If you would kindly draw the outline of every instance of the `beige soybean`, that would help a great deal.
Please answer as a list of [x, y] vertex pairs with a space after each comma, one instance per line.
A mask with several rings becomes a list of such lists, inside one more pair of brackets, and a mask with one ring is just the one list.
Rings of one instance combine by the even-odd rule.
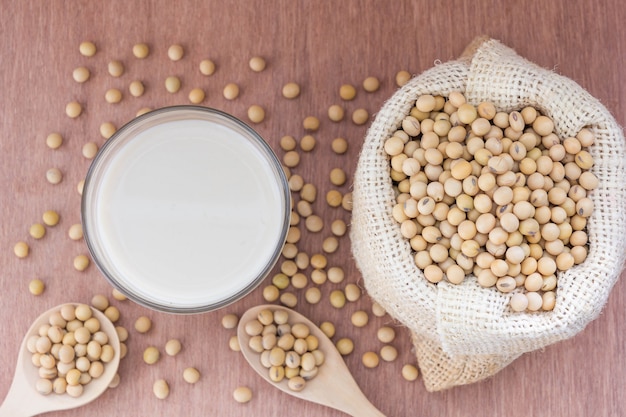
[[108, 387], [109, 388], [114, 388], [118, 387], [121, 381], [119, 373], [116, 373]]
[[54, 132], [55, 133], [50, 133], [46, 138], [46, 145], [51, 149], [57, 149], [62, 145], [63, 141], [61, 134]]
[[166, 399], [169, 395], [170, 390], [169, 385], [164, 379], [157, 379], [153, 384], [153, 392], [155, 396], [159, 399]]
[[188, 97], [189, 101], [194, 104], [198, 104], [204, 101], [205, 97], [205, 93], [203, 89], [199, 88], [194, 88], [189, 92]]
[[356, 88], [352, 85], [348, 84], [344, 84], [340, 87], [339, 92], [339, 96], [340, 96], [342, 100], [349, 101], [353, 100], [356, 96], [357, 90], [356, 92]]
[[362, 356], [362, 362], [365, 367], [370, 368], [375, 368], [379, 365], [380, 359], [377, 353], [376, 352], [368, 351], [370, 352], [365, 352]]
[[68, 235], [70, 239], [75, 240], [79, 240], [83, 238], [83, 231], [82, 224], [78, 223], [71, 225], [69, 229], [68, 230]]
[[101, 135], [104, 139], [109, 139], [117, 130], [117, 129], [112, 123], [108, 122], [105, 122], [100, 125], [99, 131]]
[[79, 83], [83, 83], [87, 81], [90, 77], [90, 72], [88, 68], [84, 67], [77, 67], [77, 68], [73, 70], [72, 75], [73, 79], [77, 82]]
[[411, 364], [405, 364], [402, 368], [401, 373], [404, 379], [408, 381], [414, 381], [418, 378], [419, 374], [417, 367]]
[[127, 299], [127, 298], [125, 295], [115, 288], [112, 289], [112, 294], [113, 298], [119, 301], [123, 301]]
[[362, 85], [363, 85], [364, 90], [369, 93], [376, 92], [380, 87], [380, 81], [377, 77], [373, 76], [369, 76], [364, 80]]
[[170, 93], [175, 93], [179, 91], [181, 87], [181, 81], [179, 77], [175, 76], [168, 76], [165, 80], [165, 86], [166, 90]]
[[320, 122], [318, 118], [314, 116], [308, 116], [303, 120], [302, 125], [305, 130], [312, 131], [316, 131], [318, 130], [320, 126]]
[[130, 94], [134, 97], [140, 97], [144, 94], [145, 88], [142, 82], [138, 80], [133, 80], [129, 85], [129, 90]]
[[223, 96], [228, 100], [234, 100], [239, 96], [240, 90], [239, 86], [235, 83], [229, 83], [224, 87], [223, 92]]
[[285, 292], [281, 294], [279, 299], [281, 303], [282, 304], [288, 307], [293, 308], [297, 305], [298, 301], [298, 299], [296, 295], [290, 292]]
[[45, 285], [43, 281], [39, 279], [34, 279], [29, 282], [29, 283], [28, 287], [31, 294], [36, 296], [40, 295], [44, 292], [45, 288]]
[[232, 329], [236, 328], [239, 322], [239, 318], [236, 314], [232, 313], [230, 313], [223, 316], [221, 322], [222, 326], [226, 329]]
[[19, 258], [24, 258], [28, 256], [30, 248], [26, 242], [17, 242], [14, 246], [14, 254]]
[[76, 101], [72, 101], [67, 104], [65, 109], [66, 113], [67, 116], [71, 118], [76, 118], [82, 114], [82, 106], [80, 103]]
[[200, 378], [200, 373], [196, 368], [192, 367], [189, 367], [184, 369], [183, 374], [183, 378], [186, 382], [190, 384], [194, 384], [198, 382]]
[[249, 402], [252, 398], [252, 392], [250, 388], [245, 386], [241, 386], [236, 388], [233, 392], [233, 397], [237, 403], [245, 403]]
[[340, 138], [335, 138], [331, 143], [331, 148], [333, 152], [340, 155], [345, 153], [348, 149], [348, 143], [346, 139], [339, 137]]
[[345, 114], [345, 110], [342, 106], [337, 104], [334, 104], [328, 107], [328, 117], [331, 121], [335, 122], [339, 122], [344, 119]]
[[330, 180], [333, 185], [340, 186], [344, 185], [346, 181], [347, 176], [345, 172], [342, 168], [333, 168], [330, 173]]
[[94, 56], [97, 50], [96, 46], [93, 42], [89, 41], [84, 41], [80, 43], [79, 47], [79, 51], [81, 55], [88, 57]]
[[91, 305], [100, 311], [104, 311], [108, 306], [109, 308], [109, 301], [107, 297], [105, 295], [101, 294], [97, 294], [92, 297], [91, 301]]
[[276, 286], [272, 285], [269, 285], [264, 287], [262, 292], [264, 300], [265, 300], [270, 303], [275, 301], [279, 299], [280, 295], [280, 291]]
[[355, 284], [351, 283], [345, 286], [344, 293], [347, 301], [354, 302], [358, 301], [360, 298], [362, 294], [361, 289]]
[[308, 152], [312, 151], [315, 147], [316, 145], [316, 140], [314, 136], [310, 135], [306, 135], [301, 138], [300, 143], [300, 147], [303, 151]]
[[293, 99], [297, 98], [300, 94], [300, 87], [297, 83], [293, 82], [289, 82], [284, 85], [282, 89], [282, 96], [288, 99]]
[[343, 199], [343, 195], [337, 190], [330, 190], [326, 195], [326, 200], [327, 204], [331, 207], [340, 207], [342, 204]]
[[335, 327], [333, 323], [327, 321], [320, 323], [320, 328], [322, 331], [328, 338], [332, 338], [335, 334]]
[[380, 350], [379, 354], [381, 359], [382, 359], [387, 362], [392, 362], [396, 360], [398, 356], [398, 352], [396, 348], [394, 346], [388, 345], [384, 345]]
[[323, 228], [324, 224], [323, 220], [320, 216], [312, 214], [305, 219], [305, 225], [308, 231], [315, 233], [321, 231]]
[[90, 261], [87, 255], [78, 255], [74, 258], [73, 263], [73, 265], [76, 270], [81, 272], [87, 269], [87, 268], [90, 264]]
[[283, 155], [283, 161], [284, 165], [291, 168], [295, 167], [299, 164], [300, 160], [300, 155], [295, 151], [292, 150], [287, 152]]
[[138, 117], [149, 112], [153, 110], [152, 108], [148, 107], [141, 107], [136, 113], [136, 117]]
[[344, 236], [347, 230], [347, 227], [344, 221], [340, 219], [336, 219], [338, 220], [334, 220], [331, 224], [331, 231], [335, 236], [339, 237]]
[[386, 312], [385, 310], [379, 303], [375, 302], [372, 305], [372, 313], [377, 317], [381, 317], [385, 316]]
[[320, 285], [324, 284], [327, 280], [327, 275], [325, 270], [319, 269], [314, 269], [311, 273], [311, 280], [316, 284]]
[[328, 236], [330, 237], [325, 238], [323, 242], [322, 243], [322, 250], [326, 253], [335, 253], [337, 250], [339, 246], [339, 242], [337, 238], [333, 236]]
[[134, 324], [134, 327], [137, 332], [142, 333], [146, 333], [150, 330], [152, 326], [152, 322], [149, 317], [145, 316], [141, 316], [136, 319], [136, 320]]
[[311, 256], [310, 260], [310, 264], [313, 268], [318, 269], [323, 269], [327, 267], [328, 261], [325, 255], [321, 254], [318, 253]]
[[317, 195], [317, 189], [314, 185], [310, 183], [305, 183], [300, 191], [300, 197], [304, 200], [309, 202], [310, 203], [314, 203], [316, 199]]
[[108, 306], [104, 311], [105, 316], [112, 322], [115, 323], [119, 320], [120, 316], [120, 312], [118, 308], [114, 306]]
[[[308, 284], [308, 279], [306, 275], [302, 273], [298, 272], [291, 277], [291, 284], [294, 288], [299, 289], [305, 289]], [[304, 269], [306, 268], [301, 268]]]
[[266, 67], [266, 62], [264, 58], [260, 56], [254, 56], [256, 57], [252, 57], [249, 61], [249, 67], [255, 72], [262, 72]]
[[116, 326], [115, 328], [120, 342], [124, 342], [128, 340], [128, 336], [129, 336], [128, 330], [124, 327], [120, 326]]
[[305, 294], [305, 300], [310, 304], [317, 304], [321, 301], [322, 295], [321, 291], [319, 288], [315, 287], [311, 287], [306, 289]]
[[334, 290], [330, 293], [329, 298], [330, 304], [335, 308], [340, 309], [344, 307], [346, 302], [346, 297], [344, 292], [340, 290]]
[[337, 349], [342, 356], [346, 356], [353, 352], [354, 348], [354, 343], [351, 339], [347, 338], [343, 337], [345, 338], [340, 338], [335, 344]]
[[171, 339], [166, 342], [165, 347], [165, 351], [168, 356], [175, 356], [179, 354], [182, 348], [182, 346], [181, 342], [177, 339]]
[[241, 351], [241, 350], [238, 337], [235, 335], [234, 335], [229, 338], [229, 348], [233, 351], [237, 352]]
[[388, 326], [384, 326], [379, 328], [377, 332], [377, 336], [378, 340], [382, 342], [387, 344], [392, 342], [395, 338], [396, 334], [394, 329]]
[[366, 109], [360, 108], [361, 109], [356, 109], [352, 114], [352, 120], [355, 125], [364, 125], [369, 119], [369, 113]]
[[358, 311], [354, 312], [351, 317], [351, 323], [356, 327], [363, 327], [367, 325], [369, 321], [369, 317], [367, 313], [368, 312], [361, 310]]
[[109, 89], [105, 92], [105, 99], [107, 103], [114, 104], [119, 103], [122, 99], [122, 93], [119, 89], [113, 88]]
[[44, 225], [43, 225], [39, 223], [34, 223], [29, 229], [29, 235], [35, 239], [40, 239], [44, 237], [46, 233], [46, 229], [45, 229]]
[[178, 61], [183, 58], [184, 54], [184, 49], [181, 45], [175, 44], [169, 47], [167, 51], [168, 58], [173, 61]]
[[259, 105], [253, 105], [248, 108], [247, 114], [250, 121], [254, 123], [261, 123], [265, 118], [265, 110]]
[[[283, 289], [287, 288], [290, 282], [289, 278], [286, 274], [281, 272], [273, 276], [272, 280], [272, 284], [278, 288], [279, 289]], [[291, 268], [293, 267], [289, 264], [286, 264]]]
[[210, 76], [214, 73], [216, 69], [216, 65], [215, 64], [212, 60], [208, 59], [204, 59], [200, 61], [199, 67], [200, 73], [206, 76]]
[[54, 185], [58, 184], [62, 181], [63, 177], [63, 175], [61, 171], [57, 168], [51, 168], [46, 171], [46, 178], [49, 183]]
[[[287, 151], [292, 151], [296, 148], [297, 144], [297, 143], [296, 139], [292, 136], [288, 135], [284, 135], [286, 136], [281, 137], [280, 144], [281, 147], [284, 151], [289, 152]], [[299, 175], [297, 176], [301, 178]]]
[[132, 51], [134, 56], [139, 59], [144, 59], [149, 56], [150, 51], [149, 46], [145, 43], [140, 43], [133, 45]]
[[397, 86], [400, 87], [404, 86], [411, 78], [411, 74], [407, 71], [405, 70], [401, 70], [396, 73], [395, 77], [395, 81]]
[[94, 142], [88, 142], [83, 145], [82, 149], [82, 153], [83, 157], [90, 160], [94, 158], [96, 155], [98, 151], [98, 145]]

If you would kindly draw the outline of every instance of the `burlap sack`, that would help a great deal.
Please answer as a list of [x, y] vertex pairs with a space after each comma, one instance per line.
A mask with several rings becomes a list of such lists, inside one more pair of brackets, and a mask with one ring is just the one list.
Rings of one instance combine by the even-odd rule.
[[[377, 115], [365, 138], [354, 179], [351, 237], [353, 254], [364, 279], [364, 284], [371, 297], [385, 308], [388, 313], [411, 331], [418, 361], [426, 388], [434, 391], [474, 382], [493, 375], [522, 354], [574, 336], [599, 315], [621, 271], [626, 253], [626, 156], [623, 132], [606, 108], [572, 80], [541, 68], [517, 55], [514, 51], [495, 40], [486, 40], [479, 45], [471, 57], [441, 64], [415, 77], [388, 100]], [[384, 142], [400, 125], [420, 94], [448, 95], [452, 91], [464, 92], [469, 102], [492, 101], [499, 110], [510, 111], [531, 105], [554, 119], [556, 133], [562, 138], [575, 135], [582, 127], [589, 127], [598, 138], [590, 151], [596, 161], [592, 171], [600, 179], [599, 187], [591, 194], [596, 207], [588, 223], [589, 253], [585, 262], [559, 275], [556, 306], [552, 312], [514, 313], [509, 306], [510, 294], [480, 287], [471, 275], [461, 285], [428, 283], [414, 262], [409, 243], [400, 235], [400, 228], [391, 215], [395, 199], [390, 176], [389, 160], [383, 149]]]

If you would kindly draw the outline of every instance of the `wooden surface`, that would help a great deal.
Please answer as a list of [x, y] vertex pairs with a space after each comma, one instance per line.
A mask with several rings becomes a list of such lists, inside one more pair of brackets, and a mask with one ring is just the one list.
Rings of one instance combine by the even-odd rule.
[[[188, 103], [188, 90], [200, 86], [208, 93], [203, 105], [220, 108], [246, 120], [246, 109], [254, 103], [264, 106], [268, 117], [256, 127], [282, 158], [278, 142], [283, 135], [303, 136], [302, 119], [312, 114], [322, 121], [315, 148], [293, 171], [319, 187], [319, 197], [313, 209], [328, 222], [336, 217], [349, 221], [348, 211], [327, 208], [322, 198], [331, 187], [327, 173], [337, 165], [352, 173], [367, 126], [356, 126], [348, 119], [332, 124], [325, 115], [330, 104], [343, 104], [349, 116], [355, 108], [367, 108], [372, 116], [396, 88], [393, 77], [401, 69], [417, 74], [439, 62], [455, 58], [476, 35], [486, 34], [516, 49], [522, 56], [575, 80], [607, 106], [621, 125], [626, 125], [626, 93], [622, 83], [626, 76], [626, 10], [619, 0], [491, 1], [238, 1], [3, 1], [0, 8], [0, 109], [0, 211], [0, 318], [0, 399], [8, 391], [22, 334], [38, 314], [55, 305], [69, 301], [88, 302], [96, 293], [110, 294], [110, 287], [93, 264], [82, 274], [71, 267], [74, 256], [88, 252], [85, 243], [67, 238], [68, 227], [80, 221], [80, 197], [75, 188], [90, 164], [80, 153], [84, 142], [104, 143], [98, 127], [107, 120], [120, 127], [141, 108]], [[402, 364], [415, 362], [408, 336], [400, 327], [394, 345], [399, 349], [399, 359], [368, 370], [359, 361], [364, 352], [381, 348], [374, 332], [391, 319], [372, 317], [366, 328], [356, 329], [348, 322], [351, 312], [372, 306], [367, 296], [339, 311], [330, 306], [327, 297], [330, 290], [361, 279], [350, 256], [349, 238], [343, 238], [338, 252], [329, 256], [329, 263], [346, 269], [346, 282], [321, 286], [325, 298], [316, 306], [307, 305], [300, 290], [298, 309], [317, 323], [329, 319], [337, 325], [337, 337], [351, 337], [356, 349], [345, 361], [371, 402], [388, 416], [626, 416], [626, 323], [626, 288], [621, 281], [616, 285], [601, 316], [573, 339], [525, 355], [487, 381], [438, 393], [427, 393], [420, 380], [408, 383], [399, 375]], [[222, 328], [219, 321], [226, 312], [242, 313], [246, 308], [263, 302], [260, 290], [222, 311], [192, 316], [176, 316], [149, 311], [130, 302], [113, 302], [122, 312], [121, 325], [131, 328], [136, 317], [145, 314], [153, 318], [153, 330], [144, 336], [131, 329], [127, 355], [120, 365], [122, 383], [86, 408], [51, 414], [61, 416], [211, 416], [338, 416], [342, 413], [296, 399], [275, 390], [250, 369], [241, 355], [228, 349], [228, 339], [235, 333]], [[152, 344], [162, 349], [168, 338], [180, 338], [185, 348], [176, 358], [164, 356], [152, 367], [141, 362], [143, 349]], [[60, 212], [62, 221], [37, 242], [27, 232], [48, 208]], [[310, 253], [319, 252], [322, 237], [329, 234], [328, 224], [322, 233], [304, 238], [300, 248]], [[159, 401], [152, 393], [152, 382], [160, 377], [170, 381], [170, 397]], [[255, 397], [244, 405], [234, 402], [232, 392], [238, 385], [249, 385]], [[291, 80], [302, 86], [301, 96], [293, 101], [281, 98], [281, 87]], [[330, 140], [342, 136], [350, 141], [348, 154], [338, 157], [330, 152]], [[359, 86], [356, 100], [342, 103], [337, 91], [344, 82]], [[195, 365], [203, 375], [199, 383], [190, 386], [181, 379], [183, 368]], [[187, 55], [177, 63], [167, 60], [166, 48], [175, 42], [184, 45]], [[75, 121], [65, 116], [65, 104], [74, 99], [84, 104], [84, 113]], [[178, 94], [168, 94], [162, 84], [168, 75], [179, 75], [184, 85]], [[235, 101], [225, 101], [220, 92], [229, 81], [239, 83], [242, 93]], [[119, 59], [127, 66], [124, 76], [114, 79], [105, 72], [108, 61]], [[44, 145], [47, 133], [60, 131], [66, 139], [62, 147], [53, 151]], [[130, 49], [137, 42], [148, 42], [152, 52], [146, 60], [135, 60]], [[359, 85], [371, 74], [383, 81], [380, 91], [368, 95]], [[253, 73], [246, 64], [253, 55], [265, 56], [269, 65], [263, 73]], [[84, 39], [96, 42], [99, 51], [92, 59], [79, 55], [78, 46]], [[217, 63], [217, 72], [211, 78], [200, 75], [197, 64], [206, 57]], [[92, 71], [91, 80], [81, 85], [72, 80], [72, 69], [84, 65]], [[103, 93], [112, 86], [125, 91], [121, 104], [106, 104]], [[37, 298], [29, 294], [28, 282], [35, 277], [46, 282], [46, 292]], [[32, 246], [28, 259], [14, 257], [13, 244], [24, 239]], [[145, 81], [146, 94], [134, 99], [126, 91], [133, 79]], [[64, 172], [62, 184], [47, 184], [44, 172], [54, 166]]]

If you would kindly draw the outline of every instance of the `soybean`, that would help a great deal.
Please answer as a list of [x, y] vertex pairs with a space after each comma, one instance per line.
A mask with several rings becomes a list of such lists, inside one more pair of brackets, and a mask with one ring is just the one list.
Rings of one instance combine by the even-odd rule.
[[265, 69], [266, 65], [266, 62], [264, 58], [260, 56], [254, 56], [256, 57], [252, 57], [249, 61], [249, 65], [251, 69], [255, 72], [261, 72]]
[[90, 41], [83, 41], [79, 46], [79, 51], [83, 56], [90, 57], [96, 54], [97, 49], [94, 43]]
[[190, 384], [194, 384], [199, 381], [200, 377], [200, 373], [197, 369], [192, 367], [187, 367], [183, 372], [183, 378], [186, 382]]
[[175, 356], [181, 351], [182, 347], [182, 346], [181, 342], [177, 339], [171, 339], [166, 342], [165, 347], [165, 351], [167, 355], [171, 356]]
[[252, 398], [252, 392], [250, 388], [243, 386], [239, 386], [241, 387], [236, 388], [233, 393], [233, 397], [237, 403], [245, 403], [249, 402]]
[[184, 50], [182, 46], [177, 44], [176, 44], [169, 46], [167, 53], [169, 59], [173, 61], [177, 61], [183, 58], [184, 54]]
[[153, 392], [155, 396], [159, 399], [166, 399], [169, 395], [169, 384], [163, 379], [159, 379], [154, 382], [153, 387]]

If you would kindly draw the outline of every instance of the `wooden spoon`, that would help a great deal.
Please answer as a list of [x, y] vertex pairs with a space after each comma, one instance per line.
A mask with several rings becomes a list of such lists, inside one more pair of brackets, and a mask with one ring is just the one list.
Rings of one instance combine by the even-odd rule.
[[[110, 344], [115, 350], [115, 358], [104, 366], [104, 372], [98, 379], [93, 379], [84, 386], [83, 394], [78, 397], [72, 397], [67, 394], [56, 394], [42, 395], [36, 389], [36, 382], [39, 378], [38, 371], [31, 361], [32, 354], [27, 350], [27, 341], [30, 336], [36, 334], [40, 326], [47, 323], [51, 314], [60, 311], [62, 304], [45, 312], [35, 320], [26, 334], [20, 347], [14, 379], [7, 395], [0, 408], [0, 417], [29, 417], [46, 412], [69, 409], [85, 405], [98, 397], [107, 389], [117, 372], [120, 359], [120, 342], [114, 324], [101, 312], [91, 307], [94, 316], [99, 320], [101, 325], [101, 330], [107, 334]], [[79, 304], [69, 303], [74, 306]]]
[[[372, 405], [362, 392], [353, 378], [342, 357], [331, 340], [313, 323], [302, 315], [290, 309], [275, 305], [261, 305], [252, 308], [245, 312], [241, 318], [238, 326], [237, 333], [242, 353], [253, 369], [272, 385], [289, 394], [298, 398], [327, 406], [344, 412], [351, 416], [368, 417], [385, 417], [382, 413]], [[312, 379], [307, 382], [303, 390], [299, 392], [294, 391], [289, 388], [286, 380], [276, 383], [270, 379], [268, 369], [263, 366], [260, 361], [260, 354], [252, 350], [249, 346], [250, 337], [245, 330], [245, 324], [250, 321], [256, 319], [260, 311], [266, 309], [275, 310], [284, 310], [289, 313], [289, 324], [302, 323], [308, 324], [311, 333], [319, 339], [319, 348], [325, 355], [325, 361], [319, 368], [318, 374]]]

